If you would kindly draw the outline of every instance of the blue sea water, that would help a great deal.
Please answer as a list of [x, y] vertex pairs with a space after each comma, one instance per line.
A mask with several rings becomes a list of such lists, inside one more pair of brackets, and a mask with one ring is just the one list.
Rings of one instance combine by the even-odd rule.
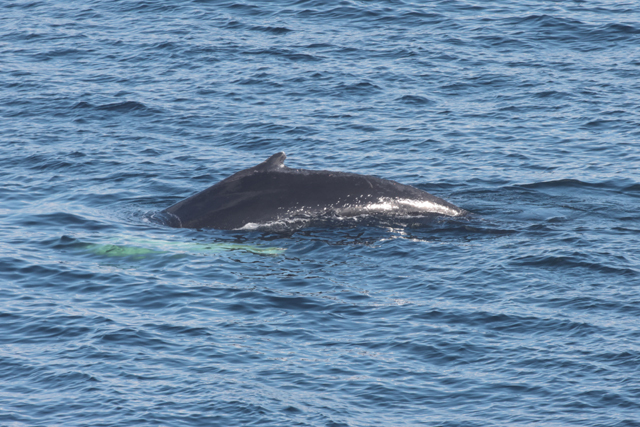
[[[67, 1], [7, 0], [0, 9], [0, 426], [222, 426], [245, 425], [320, 426], [640, 426], [640, 3], [636, 1], [256, 1], [162, 0]], [[471, 218], [440, 218], [429, 223], [397, 227], [357, 223], [276, 231], [171, 229], [152, 219], [158, 211], [280, 151], [286, 151], [290, 167], [349, 171], [391, 179], [423, 189], [474, 213]]]

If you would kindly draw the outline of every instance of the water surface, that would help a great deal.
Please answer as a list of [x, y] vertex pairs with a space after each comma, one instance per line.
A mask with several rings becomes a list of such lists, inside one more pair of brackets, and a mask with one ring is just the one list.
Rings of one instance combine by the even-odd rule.
[[[324, 1], [8, 1], [0, 7], [0, 423], [13, 426], [90, 425], [505, 426], [640, 426], [640, 255], [639, 235], [640, 159], [640, 6], [637, 2], [571, 1], [484, 2]], [[156, 212], [282, 150], [290, 167], [338, 170], [381, 176], [428, 191], [476, 214], [471, 219], [449, 218], [402, 226], [359, 223], [276, 232], [171, 229], [151, 220]]]

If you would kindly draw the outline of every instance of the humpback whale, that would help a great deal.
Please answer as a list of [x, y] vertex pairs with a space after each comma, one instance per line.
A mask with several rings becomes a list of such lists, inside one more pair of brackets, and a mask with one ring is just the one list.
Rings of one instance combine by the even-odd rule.
[[452, 216], [466, 215], [467, 211], [417, 188], [372, 176], [333, 171], [296, 169], [284, 166], [285, 152], [278, 152], [256, 166], [241, 171], [198, 193], [171, 206], [163, 211], [170, 226], [181, 228], [196, 228], [233, 229], [269, 224], [278, 221], [377, 214], [406, 216], [434, 214]]

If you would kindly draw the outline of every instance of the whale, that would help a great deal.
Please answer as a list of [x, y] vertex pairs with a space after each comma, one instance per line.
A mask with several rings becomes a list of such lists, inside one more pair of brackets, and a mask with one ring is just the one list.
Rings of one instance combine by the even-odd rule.
[[256, 166], [240, 171], [221, 181], [169, 207], [162, 211], [169, 226], [180, 228], [233, 230], [306, 219], [354, 217], [364, 215], [402, 216], [441, 215], [452, 217], [465, 216], [468, 212], [440, 198], [414, 187], [374, 176], [324, 170], [311, 170], [290, 168], [284, 165], [286, 157], [285, 152], [278, 152]]

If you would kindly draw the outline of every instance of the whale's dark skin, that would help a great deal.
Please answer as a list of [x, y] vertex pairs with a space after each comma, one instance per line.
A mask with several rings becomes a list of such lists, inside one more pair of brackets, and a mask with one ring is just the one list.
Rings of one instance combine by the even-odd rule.
[[[367, 206], [379, 206], [382, 199], [393, 204], [397, 201], [411, 201], [408, 211], [405, 204], [403, 213], [414, 214], [434, 212], [454, 216], [466, 214], [464, 210], [426, 192], [410, 186], [372, 176], [320, 170], [293, 169], [284, 166], [285, 154], [280, 152], [254, 167], [239, 172], [212, 186], [164, 210], [171, 226], [182, 228], [238, 229], [249, 224], [265, 224], [273, 221], [315, 217], [323, 215], [354, 215], [371, 212]], [[424, 205], [437, 207], [435, 211], [426, 209]]]

